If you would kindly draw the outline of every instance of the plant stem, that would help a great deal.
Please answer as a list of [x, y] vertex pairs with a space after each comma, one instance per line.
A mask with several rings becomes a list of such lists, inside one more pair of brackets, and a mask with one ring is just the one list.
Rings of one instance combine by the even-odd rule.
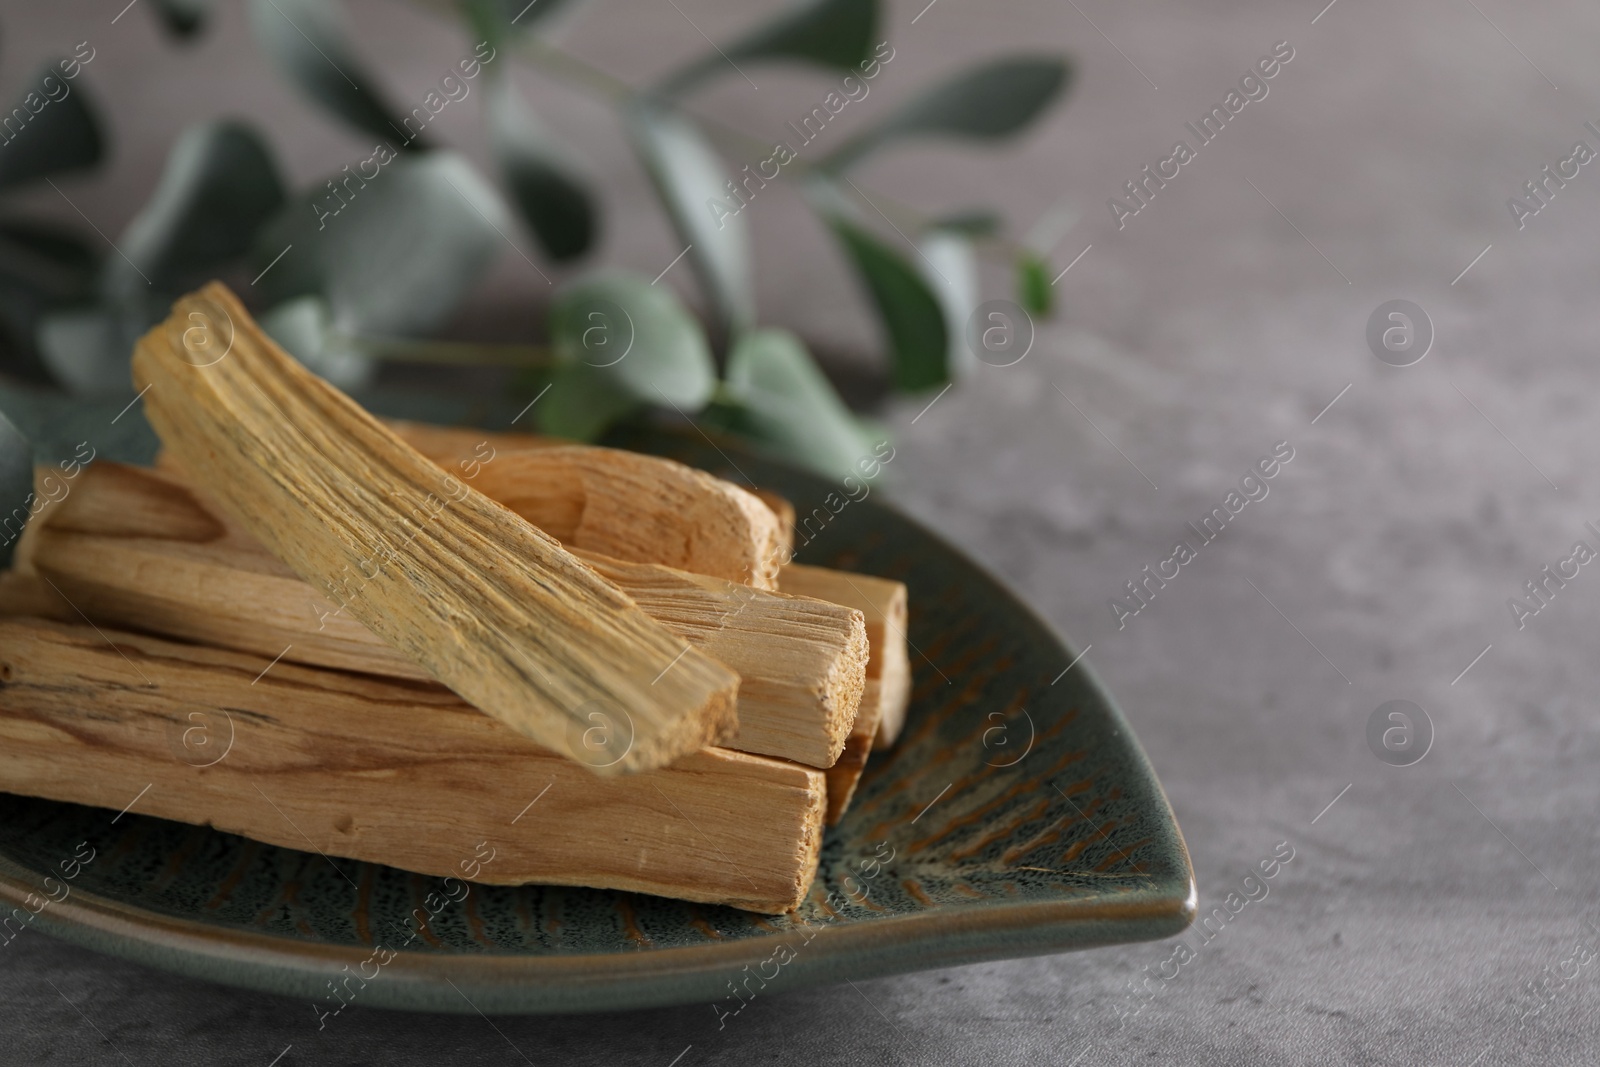
[[[547, 43], [531, 33], [524, 33], [515, 41], [514, 50], [521, 59], [570, 84], [584, 88], [618, 106], [633, 102], [645, 95], [623, 81], [580, 58]], [[771, 154], [772, 144], [675, 103], [676, 107], [708, 132], [730, 154], [757, 155], [763, 159]], [[934, 219], [888, 194], [859, 182], [851, 184], [897, 228], [912, 232], [924, 230]], [[1008, 265], [1021, 255], [1039, 255], [1034, 250], [1001, 235], [973, 239], [979, 255]], [[802, 177], [825, 172], [806, 160], [796, 158], [782, 167], [780, 177]], [[453, 19], [460, 13], [452, 0], [409, 0], [414, 5]]]
[[529, 344], [423, 340], [417, 339], [342, 335], [336, 340], [371, 358], [388, 362], [437, 364], [465, 366], [535, 367], [551, 365], [554, 356], [549, 346]]

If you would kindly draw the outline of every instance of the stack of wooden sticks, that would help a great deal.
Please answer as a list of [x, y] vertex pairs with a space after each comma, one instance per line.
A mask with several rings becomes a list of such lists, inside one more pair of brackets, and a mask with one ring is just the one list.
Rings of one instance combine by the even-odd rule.
[[841, 818], [872, 749], [893, 744], [909, 701], [905, 586], [895, 581], [789, 563], [792, 510], [785, 502], [664, 459], [534, 437], [378, 421], [276, 348], [226, 289], [216, 283], [186, 298], [137, 345], [133, 371], [164, 452], [152, 469], [98, 462], [71, 474], [40, 467], [37, 494], [46, 503], [26, 529], [12, 570], [0, 575], [0, 790], [117, 809], [143, 789], [137, 810], [283, 845], [446, 876], [483, 841], [496, 849], [480, 880], [624, 889], [776, 913], [797, 907], [811, 889], [824, 825]]

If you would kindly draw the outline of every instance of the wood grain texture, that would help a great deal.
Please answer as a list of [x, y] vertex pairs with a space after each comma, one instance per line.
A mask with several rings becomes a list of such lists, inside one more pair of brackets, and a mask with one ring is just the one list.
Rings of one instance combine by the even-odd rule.
[[632, 562], [655, 563], [748, 584], [767, 590], [777, 589], [777, 567], [787, 557], [788, 531], [758, 496], [710, 474], [667, 459], [620, 450], [555, 441], [548, 438], [394, 421], [387, 424], [413, 447], [459, 477], [471, 472], [475, 488], [522, 516], [565, 545]]
[[622, 889], [779, 914], [802, 902], [817, 868], [824, 803], [822, 772], [762, 757], [709, 747], [660, 770], [602, 779], [475, 710], [446, 691], [278, 663], [247, 655], [38, 620], [0, 621], [0, 790], [119, 810], [130, 804], [141, 814], [205, 825], [273, 844], [375, 862], [436, 876], [459, 875], [482, 841], [496, 853], [473, 880], [493, 884], [540, 883]]
[[855, 721], [838, 758], [826, 771], [827, 802], [826, 823], [830, 826], [837, 825], [849, 807], [869, 759], [884, 709], [883, 692], [880, 679], [870, 679], [865, 682], [862, 699]]
[[180, 466], [271, 552], [351, 615], [472, 704], [553, 750], [577, 757], [591, 712], [630, 722], [628, 745], [611, 764], [588, 765], [605, 774], [653, 768], [728, 736], [735, 725], [736, 674], [693, 650], [533, 525], [437, 467], [334, 388], [308, 372], [263, 335], [227, 288], [215, 283], [178, 301], [171, 316], [140, 339], [132, 363], [147, 417]]
[[740, 673], [738, 729], [724, 745], [750, 752], [781, 756], [816, 767], [832, 767], [846, 745], [862, 701], [870, 650], [863, 613], [853, 608], [812, 598], [765, 592], [719, 579], [651, 565], [626, 563], [584, 553], [580, 557], [634, 598], [642, 608], [704, 653]]
[[907, 591], [904, 583], [877, 577], [800, 564], [789, 564], [780, 571], [780, 587], [784, 592], [817, 598], [863, 611], [871, 651], [867, 669], [867, 679], [877, 681], [882, 708], [874, 747], [881, 749], [892, 746], [902, 730], [911, 696], [911, 671], [907, 645]]
[[769, 507], [777, 521], [779, 532], [775, 548], [775, 557], [781, 564], [790, 561], [794, 554], [794, 532], [796, 517], [796, 511], [792, 503], [785, 497], [774, 491], [756, 487], [750, 491]]
[[[210, 521], [206, 507], [174, 474], [99, 462], [82, 472], [72, 493], [31, 524], [26, 561], [93, 621], [314, 665], [412, 679], [432, 677], [322, 596], [243, 532]], [[862, 612], [828, 602], [762, 591], [714, 577], [580, 553], [580, 558], [688, 644], [740, 674], [739, 729], [724, 746], [827, 768], [837, 760], [855, 721], [870, 651]], [[114, 532], [128, 524], [117, 515], [139, 515], [137, 531], [155, 536], [117, 536]]]

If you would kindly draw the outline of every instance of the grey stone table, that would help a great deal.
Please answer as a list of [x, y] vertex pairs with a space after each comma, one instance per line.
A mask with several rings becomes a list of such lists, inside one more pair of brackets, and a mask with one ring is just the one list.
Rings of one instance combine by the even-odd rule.
[[[1600, 794], [1600, 572], [1584, 566], [1520, 627], [1507, 601], [1570, 554], [1600, 514], [1600, 304], [1595, 301], [1600, 169], [1583, 167], [1520, 221], [1506, 203], [1600, 123], [1600, 9], [1573, 1], [1464, 0], [1147, 3], [896, 3], [885, 32], [898, 51], [866, 108], [892, 101], [953, 62], [1017, 48], [1069, 49], [1081, 62], [1074, 98], [1027, 142], [990, 151], [913, 148], [871, 166], [870, 181], [932, 211], [995, 199], [1018, 231], [1060, 206], [1079, 215], [1055, 248], [1063, 311], [1016, 367], [987, 368], [940, 400], [893, 407], [898, 502], [1004, 575], [1081, 647], [1126, 708], [1168, 791], [1194, 857], [1204, 912], [1285, 841], [1295, 859], [1219, 936], [1180, 938], [1194, 955], [1171, 975], [1177, 941], [896, 977], [770, 998], [719, 1033], [704, 1005], [605, 1018], [428, 1017], [354, 1009], [320, 1034], [308, 1005], [189, 981], [28, 934], [0, 956], [0, 1063], [357, 1064], [1134, 1063], [1594, 1064], [1600, 1053], [1600, 966], [1595, 965]], [[244, 113], [274, 131], [290, 172], [303, 181], [364, 147], [310, 112], [250, 54], [242, 13], [230, 8], [201, 46], [178, 53], [137, 10], [112, 25], [119, 2], [4, 12], [6, 94], [35, 60], [88, 36], [99, 51], [84, 80], [115, 117], [118, 160], [108, 176], [62, 186], [84, 213], [114, 235], [144, 196], [179, 125], [206, 114]], [[842, 349], [870, 347], [871, 329], [845, 274], [790, 193], [753, 205], [765, 315]], [[545, 110], [602, 177], [612, 220], [604, 257], [652, 272], [677, 252], [600, 108], [550, 87]], [[567, 48], [640, 79], [704, 44], [671, 6], [613, 1], [579, 9], [557, 32]], [[1120, 620], [1108, 604], [1281, 441], [1295, 458], [1137, 614]], [[460, 46], [421, 15], [374, 1], [350, 5], [364, 54], [419, 96]], [[1120, 226], [1106, 200], [1161, 161], [1278, 41], [1294, 51], [1273, 80]], [[733, 78], [696, 103], [751, 132], [776, 131], [826, 84], [813, 73], [763, 69], [759, 93]], [[1395, 297], [1425, 308], [1435, 336], [1426, 358], [1406, 368], [1379, 362], [1365, 338], [1372, 312]], [[1409, 767], [1381, 762], [1366, 743], [1368, 717], [1389, 700], [1415, 701], [1432, 721], [1431, 750]], [[531, 271], [508, 254], [474, 316], [529, 329]], [[731, 0], [680, 0], [697, 25], [721, 37], [756, 17]], [[463, 120], [446, 138], [478, 153], [477, 124]]]

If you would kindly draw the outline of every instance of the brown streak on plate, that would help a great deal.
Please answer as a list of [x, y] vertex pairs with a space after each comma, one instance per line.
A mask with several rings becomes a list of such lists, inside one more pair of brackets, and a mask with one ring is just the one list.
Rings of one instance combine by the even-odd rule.
[[[973, 826], [984, 820], [987, 816], [1021, 794], [1037, 788], [1036, 779], [1023, 778], [1019, 780], [995, 797], [959, 816], [953, 816], [926, 837], [912, 843], [908, 848], [920, 850], [953, 833]], [[1045, 773], [1046, 778], [1058, 773], [1067, 766], [1087, 757], [1087, 750], [1073, 750], [1062, 754]], [[950, 856], [952, 860], [961, 857], [958, 853]]]
[[228, 873], [218, 885], [215, 892], [203, 906], [210, 910], [218, 909], [226, 903], [245, 875], [254, 865], [265, 846], [253, 840], [245, 839], [235, 863]]
[[134, 849], [142, 845], [151, 827], [157, 824], [141, 816], [133, 819], [131, 826], [123, 832], [116, 844], [109, 852], [106, 858], [112, 866], [129, 856]]
[[151, 883], [146, 886], [145, 892], [159, 892], [171, 884], [179, 875], [188, 862], [211, 836], [210, 829], [206, 827], [191, 826], [177, 849], [173, 850], [162, 870]]
[[652, 941], [644, 933], [638, 924], [631, 894], [624, 893], [618, 895], [615, 904], [615, 909], [623, 923], [625, 936], [634, 943], [635, 947], [642, 950], [651, 947]]
[[473, 894], [469, 889], [468, 895], [463, 899], [463, 907], [467, 920], [469, 932], [476, 943], [489, 948], [495, 948], [499, 947], [488, 935], [482, 919], [478, 913], [477, 904], [478, 894]]
[[1001, 857], [1001, 862], [1009, 865], [1037, 850], [1056, 841], [1075, 824], [1087, 821], [1086, 817], [1099, 810], [1100, 805], [1090, 804], [1088, 810], [1083, 812], [1074, 811], [1062, 813], [1062, 817], [1024, 842], [1015, 845], [1005, 851]]
[[[908, 777], [886, 789], [876, 791], [866, 799], [857, 803], [851, 814], [858, 818], [868, 812], [883, 806], [886, 802], [915, 785], [923, 784], [921, 779]], [[940, 722], [970, 702], [976, 692], [982, 688], [983, 679], [974, 679], [940, 708], [923, 717], [920, 728], [936, 721]], [[955, 759], [960, 750], [953, 746], [949, 746], [931, 756], [920, 768], [924, 774]], [[901, 821], [905, 813], [895, 816], [885, 817], [867, 837], [882, 838], [889, 828]], [[904, 751], [912, 747], [919, 739], [915, 738], [903, 738], [897, 743], [896, 750]], [[869, 760], [869, 772], [873, 763]]]
[[699, 906], [690, 906], [690, 925], [709, 940], [724, 940], [724, 935], [708, 922]]
[[[946, 854], [946, 858], [954, 863], [969, 858], [996, 841], [1014, 832], [1021, 826], [1040, 817], [1049, 809], [1049, 798], [1043, 796], [1036, 805], [1020, 817], [1009, 821], [981, 835], [976, 841]], [[1007, 862], [1003, 855], [1002, 862]]]
[[[410, 899], [415, 906], [408, 912], [408, 918], [415, 919], [418, 913], [422, 914], [422, 919], [417, 922], [414, 930], [408, 928], [408, 933], [413, 933], [435, 948], [444, 948], [443, 943], [431, 929], [431, 923], [435, 916], [428, 908], [426, 903], [428, 878], [411, 872], [406, 878]], [[419, 895], [419, 884], [423, 887]]]
[[560, 932], [564, 924], [559, 914], [559, 901], [565, 898], [558, 896], [559, 891], [553, 891], [546, 889], [543, 894], [548, 906], [548, 919], [545, 931], [553, 943], [557, 943], [560, 938]]
[[1134, 871], [1141, 874], [1145, 873], [1140, 864], [1132, 859], [1132, 853], [1138, 849], [1150, 843], [1153, 838], [1145, 837], [1123, 849], [1113, 846], [1114, 854], [1095, 866], [1094, 871], [1109, 871], [1115, 862], [1124, 862]]

